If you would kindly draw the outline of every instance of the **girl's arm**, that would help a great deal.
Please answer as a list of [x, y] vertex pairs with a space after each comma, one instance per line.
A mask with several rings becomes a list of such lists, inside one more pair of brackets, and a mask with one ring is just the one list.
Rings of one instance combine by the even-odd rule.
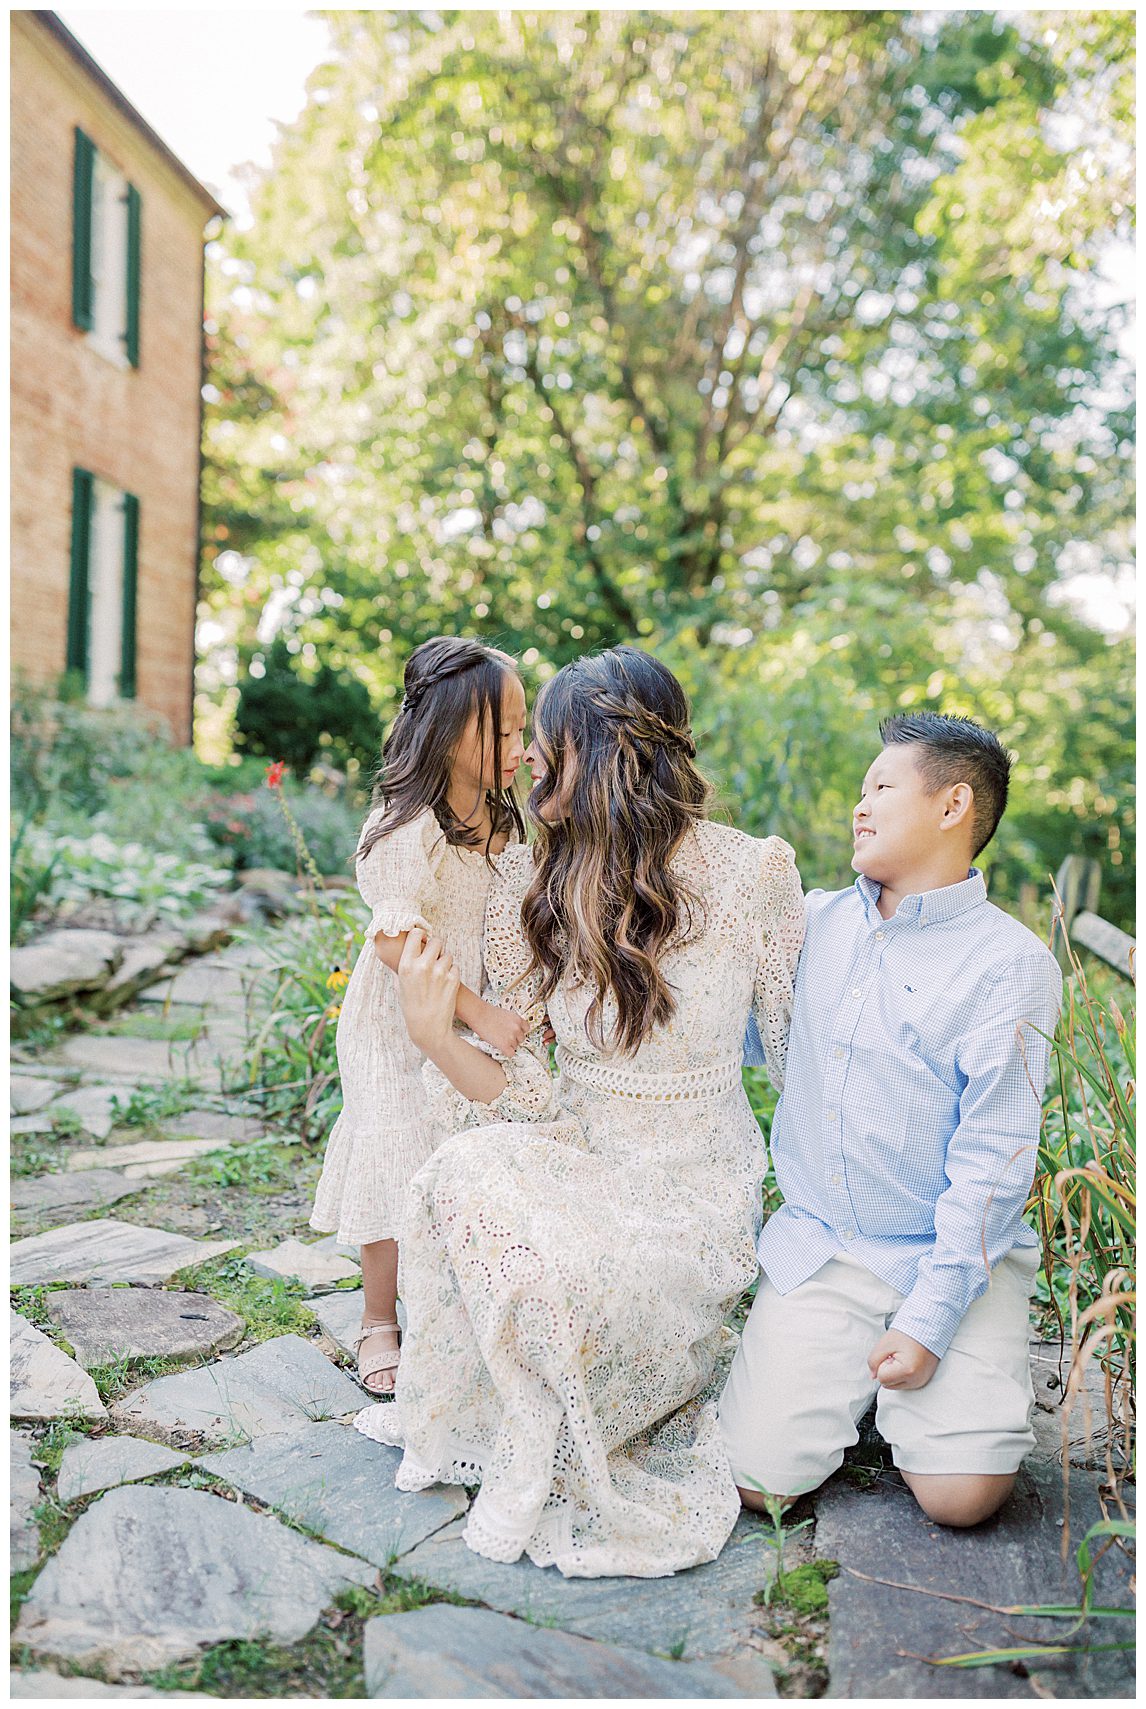
[[450, 956], [441, 941], [414, 930], [406, 934], [398, 968], [403, 1014], [411, 1041], [435, 1064], [464, 1098], [483, 1105], [492, 1105], [505, 1091], [509, 1083], [507, 1073], [496, 1061], [454, 1033], [453, 1022], [459, 991], [459, 976]]
[[[512, 1056], [527, 1035], [527, 1025], [521, 1017], [486, 1001], [466, 985], [458, 983], [453, 1016], [503, 1055]], [[374, 938], [375, 951], [380, 961], [397, 975], [409, 933], [405, 931], [393, 937], [379, 931]]]

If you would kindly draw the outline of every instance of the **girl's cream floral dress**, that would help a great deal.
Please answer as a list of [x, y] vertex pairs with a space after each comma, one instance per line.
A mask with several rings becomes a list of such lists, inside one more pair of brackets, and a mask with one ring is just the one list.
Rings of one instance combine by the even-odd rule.
[[[336, 1233], [341, 1242], [359, 1245], [397, 1236], [409, 1184], [445, 1135], [429, 1106], [421, 1073], [426, 1060], [410, 1041], [400, 1009], [397, 978], [378, 958], [372, 942], [378, 931], [393, 937], [418, 925], [444, 940], [466, 985], [479, 992], [482, 984], [481, 941], [483, 920], [493, 873], [483, 853], [448, 845], [432, 811], [385, 835], [356, 866], [359, 889], [371, 912], [366, 939], [344, 993], [335, 1036], [344, 1106], [330, 1134], [310, 1224], [317, 1230]], [[381, 808], [367, 819], [363, 837], [381, 815]]]
[[413, 1181], [401, 1247], [400, 1289], [409, 1318], [394, 1402], [367, 1408], [355, 1422], [364, 1435], [405, 1448], [396, 1486], [412, 1492], [437, 1482], [481, 1484], [463, 1536], [475, 1552], [506, 1563], [527, 1555], [570, 1576], [663, 1575], [716, 1557], [735, 1524], [740, 1505], [706, 1388], [712, 1378], [724, 1316], [758, 1272], [755, 1250], [765, 1149], [741, 1082], [742, 1042], [750, 1007], [757, 1019], [774, 1081], [782, 1076], [803, 915], [800, 881], [789, 846], [704, 821], [683, 842], [675, 867], [703, 901], [705, 918], [692, 941], [663, 963], [678, 1000], [677, 1016], [628, 1060], [594, 1050], [585, 1031], [589, 992], [566, 984], [549, 1001], [560, 1075], [550, 1078], [536, 976], [521, 928], [520, 903], [533, 871], [530, 850], [517, 844], [500, 856], [486, 916], [485, 965], [497, 1000], [528, 1017], [532, 1035], [506, 1067], [509, 1085], [492, 1110], [467, 1104], [428, 1066], [443, 1124], [454, 1131]]

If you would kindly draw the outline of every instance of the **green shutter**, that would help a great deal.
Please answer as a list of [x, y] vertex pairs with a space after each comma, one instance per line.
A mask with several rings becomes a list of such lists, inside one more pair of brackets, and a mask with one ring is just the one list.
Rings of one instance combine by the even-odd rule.
[[124, 524], [123, 539], [123, 594], [120, 693], [123, 698], [136, 698], [136, 636], [138, 575], [139, 499], [133, 494], [125, 493], [123, 499]]
[[92, 273], [92, 221], [96, 149], [91, 139], [77, 126], [75, 133], [73, 200], [73, 319], [76, 326], [84, 330], [92, 330], [94, 325], [94, 293]]
[[127, 355], [132, 366], [139, 367], [140, 266], [141, 260], [141, 196], [135, 186], [128, 184], [127, 192], [126, 325], [124, 335]]
[[71, 565], [67, 636], [66, 670], [81, 673], [86, 681], [88, 668], [89, 596], [89, 569], [92, 513], [94, 494], [94, 476], [79, 467], [73, 469]]

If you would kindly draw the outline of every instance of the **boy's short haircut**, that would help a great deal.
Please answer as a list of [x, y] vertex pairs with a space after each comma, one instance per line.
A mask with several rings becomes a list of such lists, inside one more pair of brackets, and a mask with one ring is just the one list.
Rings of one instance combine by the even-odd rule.
[[1012, 759], [995, 734], [966, 717], [923, 711], [892, 715], [880, 722], [880, 733], [884, 746], [910, 744], [916, 748], [915, 760], [930, 794], [964, 781], [974, 792], [974, 856], [978, 856], [992, 839], [1007, 805], [1009, 776]]

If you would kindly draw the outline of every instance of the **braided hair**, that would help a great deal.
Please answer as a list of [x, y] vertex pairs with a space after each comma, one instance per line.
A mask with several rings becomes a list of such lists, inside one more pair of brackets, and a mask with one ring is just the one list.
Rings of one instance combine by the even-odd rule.
[[[611, 998], [617, 1013], [609, 1045], [622, 1055], [631, 1054], [675, 1013], [676, 1003], [661, 966], [664, 954], [690, 940], [702, 914], [698, 898], [672, 869], [672, 860], [689, 829], [706, 816], [710, 788], [697, 769], [687, 698], [673, 674], [651, 655], [627, 645], [568, 664], [543, 687], [534, 710], [534, 738], [548, 769], [530, 796], [529, 813], [536, 827], [535, 876], [522, 903], [522, 921], [547, 999], [566, 975], [590, 986], [593, 996], [586, 1022], [596, 1048], [605, 1048], [605, 1005]], [[540, 814], [552, 802], [552, 818]]]
[[492, 839], [502, 833], [523, 842], [526, 828], [514, 794], [502, 787], [501, 740], [502, 697], [507, 676], [516, 675], [516, 665], [510, 655], [472, 639], [442, 636], [425, 641], [408, 657], [404, 672], [404, 694], [399, 711], [383, 746], [373, 802], [386, 810], [358, 847], [357, 858], [363, 859], [379, 840], [431, 807], [448, 844], [470, 848], [482, 846], [478, 830], [463, 823], [450, 806], [448, 796], [453, 758], [471, 716], [477, 718], [483, 758], [491, 752], [495, 784], [487, 793], [491, 827], [484, 851], [488, 860]]

